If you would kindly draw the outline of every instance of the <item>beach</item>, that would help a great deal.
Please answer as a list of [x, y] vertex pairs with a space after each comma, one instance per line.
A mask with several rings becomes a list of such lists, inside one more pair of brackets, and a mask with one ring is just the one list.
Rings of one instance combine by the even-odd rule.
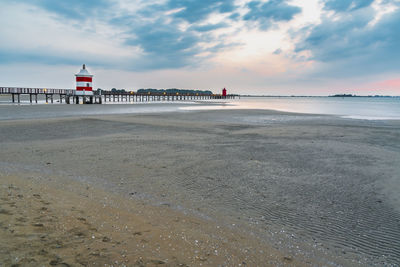
[[202, 266], [337, 266], [396, 265], [400, 260], [400, 120], [355, 120], [326, 115], [300, 114], [266, 110], [207, 110], [140, 114], [69, 115], [60, 117], [0, 120], [1, 149], [0, 156], [1, 183], [0, 224], [0, 262], [6, 266], [14, 264], [35, 266], [43, 264], [63, 266]]

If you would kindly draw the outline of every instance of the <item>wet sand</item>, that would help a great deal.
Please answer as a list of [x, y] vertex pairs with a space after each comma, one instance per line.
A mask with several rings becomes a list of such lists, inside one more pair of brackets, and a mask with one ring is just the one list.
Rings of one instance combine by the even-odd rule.
[[130, 200], [80, 184], [68, 182], [59, 185], [60, 181], [41, 183], [30, 177], [1, 176], [0, 201], [0, 258], [1, 266], [158, 266], [211, 266], [228, 265], [232, 266], [245, 265], [274, 265], [279, 262], [296, 263], [291, 257], [283, 255], [276, 250], [268, 247], [256, 240], [239, 233], [209, 222], [165, 208], [150, 207], [137, 201]]
[[322, 265], [336, 265], [395, 264], [400, 258], [400, 195], [399, 169], [400, 163], [400, 123], [396, 121], [367, 121], [342, 119], [331, 116], [304, 115], [267, 111], [226, 110], [197, 112], [136, 115], [105, 115], [101, 116], [0, 121], [1, 142], [0, 163], [1, 172], [0, 233], [0, 262], [7, 264], [96, 265], [141, 266], [163, 264], [172, 266], [199, 265], [209, 266]]

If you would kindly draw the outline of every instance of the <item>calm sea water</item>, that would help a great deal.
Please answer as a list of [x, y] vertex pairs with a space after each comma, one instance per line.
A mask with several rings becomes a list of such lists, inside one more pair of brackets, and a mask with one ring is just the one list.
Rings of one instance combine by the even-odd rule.
[[170, 112], [198, 110], [223, 109], [258, 109], [275, 110], [289, 112], [314, 114], [335, 115], [347, 118], [374, 120], [400, 120], [400, 97], [392, 98], [382, 98], [360, 97], [347, 98], [319, 97], [242, 97], [241, 99], [229, 100], [220, 100], [189, 102], [166, 102], [109, 104], [103, 105], [70, 105], [60, 104], [56, 102], [53, 104], [45, 104], [44, 100], [40, 100], [38, 104], [29, 104], [28, 99], [23, 98], [21, 104], [11, 104], [9, 96], [0, 96], [0, 120], [9, 119], [20, 119], [75, 116], [84, 115], [119, 114], [141, 113]]
[[400, 120], [400, 97], [394, 98], [382, 98], [360, 97], [347, 98], [325, 97], [242, 97], [241, 99], [231, 100], [219, 106], [202, 106], [184, 107], [183, 109], [195, 110], [200, 109], [269, 109], [288, 112], [331, 115], [335, 115], [347, 118], [376, 120], [389, 119]]

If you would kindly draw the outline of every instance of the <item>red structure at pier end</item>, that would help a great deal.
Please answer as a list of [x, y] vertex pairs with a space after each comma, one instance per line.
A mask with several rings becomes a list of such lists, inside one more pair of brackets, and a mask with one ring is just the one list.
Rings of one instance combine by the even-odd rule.
[[222, 96], [225, 97], [227, 96], [227, 91], [225, 87], [222, 91]]

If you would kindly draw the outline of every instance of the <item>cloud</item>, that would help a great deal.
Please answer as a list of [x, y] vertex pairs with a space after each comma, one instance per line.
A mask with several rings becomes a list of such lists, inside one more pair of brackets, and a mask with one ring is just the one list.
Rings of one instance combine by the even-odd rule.
[[191, 28], [194, 30], [200, 32], [207, 32], [215, 30], [222, 28], [230, 27], [229, 26], [229, 25], [223, 22], [221, 22], [219, 23], [214, 24], [198, 25]]
[[121, 41], [116, 38], [112, 40], [99, 34], [94, 31], [86, 31], [57, 19], [50, 13], [40, 8], [30, 5], [18, 3], [14, 3], [10, 2], [0, 4], [0, 25], [7, 25], [7, 27], [0, 27], [0, 40], [7, 40], [0, 43], [0, 64], [9, 64], [13, 62], [26, 63], [32, 63], [52, 65], [63, 64], [81, 64], [85, 62], [89, 64], [93, 64], [103, 66], [116, 66], [125, 60], [130, 59], [134, 59], [134, 53], [125, 47], [121, 46]]
[[352, 10], [356, 10], [358, 9], [367, 7], [371, 5], [374, 1], [375, 0], [327, 0], [325, 3], [325, 9], [330, 10], [332, 10], [338, 12], [342, 12]]
[[247, 8], [249, 8], [249, 12], [246, 13], [243, 18], [246, 21], [255, 21], [259, 23], [260, 27], [265, 30], [271, 26], [273, 22], [288, 21], [292, 20], [295, 15], [301, 12], [301, 8], [289, 4], [282, 0], [271, 0], [267, 2], [257, 1], [252, 1], [247, 4]]
[[65, 1], [43, 0], [23, 0], [19, 1], [13, 0], [7, 0], [10, 2], [20, 3], [24, 3], [36, 6], [55, 14], [64, 18], [73, 19], [85, 20], [95, 15], [97, 16], [101, 16], [111, 8], [112, 2], [108, 0], [71, 0]]
[[374, 87], [383, 88], [395, 89], [399, 90], [400, 88], [400, 78], [396, 79], [394, 79], [381, 81], [374, 84], [373, 85]]
[[132, 64], [132, 68], [145, 70], [150, 69], [177, 68], [193, 65], [199, 65], [201, 61], [207, 58], [203, 53], [216, 53], [220, 50], [233, 45], [231, 42], [225, 41], [222, 43], [221, 37], [212, 33], [216, 30], [228, 27], [227, 23], [222, 21], [210, 23], [208, 19], [211, 14], [219, 13], [223, 14], [231, 12], [234, 8], [233, 1], [223, 0], [186, 1], [180, 0], [170, 0], [162, 4], [149, 4], [141, 9], [135, 14], [128, 14], [123, 17], [119, 17], [111, 20], [112, 24], [118, 27], [122, 26], [126, 27], [125, 36], [125, 44], [134, 47], [138, 47], [143, 53], [142, 57]]
[[[18, 18], [17, 28], [14, 23], [5, 28], [0, 29], [0, 35], [8, 40], [6, 44], [0, 44], [0, 55], [2, 62], [17, 61], [35, 62], [47, 64], [56, 64], [60, 62], [74, 63], [82, 60], [86, 62], [102, 66], [117, 66], [134, 70], [141, 70], [171, 68], [179, 68], [194, 64], [198, 64], [204, 56], [199, 55], [204, 52], [215, 53], [232, 44], [228, 42], [222, 43], [218, 36], [211, 33], [228, 25], [223, 22], [210, 23], [206, 21], [210, 14], [219, 12], [224, 14], [234, 9], [233, 1], [222, 0], [186, 1], [170, 0], [161, 4], [154, 2], [138, 5], [140, 8], [135, 10], [122, 8], [124, 1], [98, 0], [82, 1], [78, 0], [64, 1], [37, 0], [25, 1], [6, 0], [2, 3], [4, 12], [13, 10]], [[15, 30], [21, 31], [25, 22], [29, 37], [34, 37], [33, 31], [39, 33], [34, 45], [27, 46], [14, 34]], [[98, 45], [93, 46], [93, 50], [105, 43], [103, 51], [87, 51], [95, 34]], [[50, 31], [43, 32], [44, 24], [49, 25]], [[59, 31], [66, 31], [66, 37], [62, 37], [63, 33]], [[120, 53], [111, 55], [116, 49]], [[201, 46], [200, 43], [207, 43], [207, 46]], [[183, 23], [190, 23], [183, 27]], [[103, 55], [110, 52], [110, 56]], [[64, 44], [59, 43], [64, 39]]]
[[[154, 1], [138, 1], [134, 3], [123, 0], [89, 0], [85, 1], [77, 0], [63, 1], [41, 0], [4, 0], [8, 3], [27, 6], [44, 13], [49, 25], [61, 24], [60, 30], [65, 31], [69, 27], [73, 33], [67, 38], [61, 38], [62, 33], [57, 31], [57, 27], [51, 27], [55, 38], [67, 39], [69, 46], [48, 40], [49, 46], [42, 41], [50, 34], [43, 34], [40, 42], [31, 48], [24, 46], [22, 50], [0, 47], [0, 54], [7, 60], [22, 60], [43, 62], [47, 64], [54, 64], [58, 62], [69, 62], [74, 63], [76, 59], [81, 58], [89, 63], [104, 66], [117, 66], [133, 70], [141, 70], [173, 68], [182, 68], [188, 66], [198, 66], [214, 55], [225, 49], [241, 46], [241, 42], [228, 36], [238, 34], [238, 29], [232, 30], [232, 23], [243, 21], [256, 21], [265, 25], [267, 21], [286, 21], [291, 19], [296, 13], [300, 12], [300, 8], [289, 5], [284, 1], [272, 0], [266, 3], [253, 1], [247, 5], [251, 9], [246, 16], [242, 17], [244, 5], [237, 5], [234, 0], [176, 0]], [[88, 48], [93, 42], [78, 40], [85, 35], [92, 40], [94, 35], [98, 36], [95, 41], [101, 44], [107, 41], [107, 50], [88, 52]], [[115, 43], [113, 48], [108, 52], [118, 50], [120, 54], [104, 56], [113, 45], [110, 40]], [[21, 45], [20, 40], [15, 40], [17, 47]], [[37, 27], [43, 30], [43, 26], [38, 24]], [[260, 8], [259, 14], [256, 8]]]
[[180, 9], [180, 11], [175, 13], [174, 17], [183, 19], [189, 22], [189, 23], [193, 23], [205, 20], [210, 14], [215, 13], [226, 13], [233, 12], [236, 8], [233, 0], [200, 0], [202, 1], [194, 0], [169, 0], [166, 5], [169, 9]]
[[42, 64], [48, 64], [52, 65], [63, 64], [82, 64], [77, 58], [66, 57], [62, 55], [51, 54], [47, 54], [43, 51], [42, 53], [35, 53], [16, 51], [0, 51], [0, 60], [3, 64], [18, 63], [33, 63], [31, 62]]
[[[345, 17], [338, 20], [333, 20], [326, 16], [321, 23], [313, 28], [310, 33], [305, 39], [303, 43], [298, 45], [297, 51], [309, 49], [313, 52], [313, 59], [316, 59], [320, 61], [332, 61], [340, 59], [344, 57], [354, 56], [361, 53], [365, 53], [365, 49], [368, 47], [368, 43], [364, 43], [364, 35], [367, 25], [373, 18], [373, 14], [370, 12], [364, 12]], [[374, 40], [368, 40], [369, 42]]]
[[400, 70], [400, 65], [396, 63], [400, 60], [400, 36], [398, 33], [398, 28], [400, 24], [400, 8], [393, 12], [385, 14], [376, 23], [371, 24], [375, 17], [375, 11], [371, 8], [364, 8], [351, 11], [341, 15], [337, 20], [330, 17], [324, 17], [321, 23], [313, 27], [307, 37], [297, 44], [296, 52], [310, 51], [312, 56], [307, 59], [322, 63], [317, 74], [320, 75], [348, 77], [346, 76], [377, 74], [389, 71], [396, 71]]
[[161, 20], [157, 20], [157, 21], [146, 24], [134, 29], [131, 36], [126, 39], [126, 44], [134, 46], [139, 46], [144, 52], [144, 56], [140, 59], [139, 59], [141, 67], [145, 69], [152, 68], [156, 69], [169, 68], [178, 68], [188, 65], [196, 54], [200, 52], [200, 48], [198, 47], [199, 37], [190, 31], [183, 31], [179, 29], [176, 23], [166, 23]]

